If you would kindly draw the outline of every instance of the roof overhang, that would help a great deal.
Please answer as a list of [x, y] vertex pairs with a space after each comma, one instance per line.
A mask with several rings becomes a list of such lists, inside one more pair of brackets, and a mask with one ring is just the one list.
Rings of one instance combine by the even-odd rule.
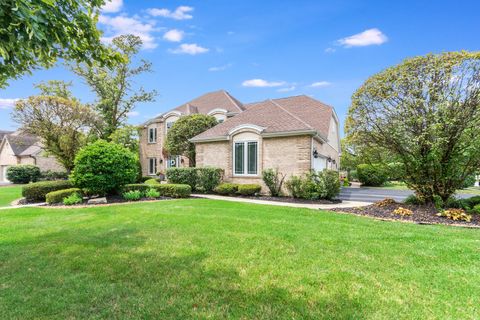
[[[327, 142], [327, 139], [319, 134], [316, 130], [300, 130], [292, 131], [270, 132], [263, 132], [264, 128], [255, 125], [257, 133], [263, 138], [268, 138], [285, 137], [307, 135], [312, 136], [313, 138], [322, 143]], [[243, 125], [235, 128], [230, 131], [228, 135], [202, 138], [202, 137], [189, 139], [189, 141], [193, 143], [200, 143], [220, 141], [229, 141], [234, 133], [242, 131], [252, 131], [252, 125]]]

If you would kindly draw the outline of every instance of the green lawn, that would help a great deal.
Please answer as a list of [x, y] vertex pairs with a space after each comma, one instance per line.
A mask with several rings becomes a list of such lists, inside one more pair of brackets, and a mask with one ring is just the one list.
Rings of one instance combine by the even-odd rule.
[[95, 208], [61, 209], [29, 208], [4, 210], [0, 212], [0, 308], [3, 319], [74, 319], [93, 318], [116, 319], [240, 319], [479, 319], [480, 313], [480, 230], [440, 226], [427, 226], [379, 221], [367, 218], [313, 210], [191, 199]]
[[22, 197], [21, 193], [22, 187], [23, 186], [17, 185], [13, 186], [0, 186], [0, 207], [2, 207], [9, 206], [12, 201], [20, 198]]

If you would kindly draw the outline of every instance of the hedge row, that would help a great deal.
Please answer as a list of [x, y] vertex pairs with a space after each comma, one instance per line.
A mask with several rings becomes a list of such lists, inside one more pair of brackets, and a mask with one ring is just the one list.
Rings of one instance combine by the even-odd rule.
[[128, 184], [123, 187], [122, 192], [123, 193], [131, 191], [139, 191], [143, 193], [152, 188], [156, 190], [160, 193], [160, 196], [176, 198], [186, 198], [190, 196], [191, 192], [191, 186], [184, 184], [149, 184], [151, 185], [145, 184]]
[[45, 181], [28, 184], [23, 187], [22, 192], [22, 196], [26, 198], [26, 200], [30, 202], [39, 201], [46, 201], [46, 196], [49, 192], [65, 189], [72, 188], [73, 186], [71, 182], [67, 180], [59, 180], [57, 181]]
[[80, 195], [82, 194], [81, 189], [77, 188], [71, 188], [67, 189], [64, 189], [56, 191], [49, 192], [46, 196], [46, 202], [50, 204], [55, 203], [62, 203], [64, 199], [65, 198], [71, 196], [72, 194], [76, 194]]
[[167, 169], [166, 173], [167, 179], [169, 183], [178, 184], [186, 184], [190, 186], [192, 190], [195, 190], [207, 193], [209, 193], [213, 191], [215, 187], [219, 185], [222, 179], [223, 174], [223, 170], [219, 168], [214, 168], [210, 167], [200, 168], [184, 167], [186, 168], [171, 168]]
[[219, 194], [226, 195], [233, 195], [238, 194], [246, 196], [252, 196], [259, 193], [261, 189], [261, 186], [257, 184], [244, 184], [226, 183], [222, 183], [216, 187], [214, 191]]

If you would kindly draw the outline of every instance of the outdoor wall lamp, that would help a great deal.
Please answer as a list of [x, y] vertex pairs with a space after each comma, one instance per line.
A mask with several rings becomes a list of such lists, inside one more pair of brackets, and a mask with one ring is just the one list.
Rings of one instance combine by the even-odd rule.
[[159, 159], [159, 163], [162, 164], [163, 163], [163, 159]]
[[332, 162], [332, 158], [330, 157], [328, 157], [327, 160], [328, 162]]
[[318, 158], [318, 151], [315, 149], [314, 149], [312, 154], [314, 158]]

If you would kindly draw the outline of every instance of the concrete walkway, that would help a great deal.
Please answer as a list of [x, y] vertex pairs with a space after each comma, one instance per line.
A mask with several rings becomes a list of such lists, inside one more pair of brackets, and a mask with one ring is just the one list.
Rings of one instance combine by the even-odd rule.
[[372, 204], [368, 202], [350, 201], [343, 201], [342, 203], [332, 204], [321, 204], [299, 203], [292, 203], [276, 201], [259, 200], [255, 199], [235, 197], [222, 196], [218, 195], [202, 194], [192, 194], [192, 196], [215, 200], [223, 200], [228, 201], [248, 203], [269, 205], [280, 206], [292, 207], [299, 208], [320, 209], [324, 209], [326, 210], [336, 208], [346, 208], [366, 206]]

